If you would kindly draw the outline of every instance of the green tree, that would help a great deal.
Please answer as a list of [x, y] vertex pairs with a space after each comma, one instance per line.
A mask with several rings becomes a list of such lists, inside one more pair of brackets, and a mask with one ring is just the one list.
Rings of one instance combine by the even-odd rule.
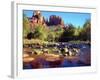
[[47, 41], [50, 42], [54, 42], [55, 40], [55, 32], [50, 30], [48, 34]]
[[43, 40], [47, 40], [48, 32], [48, 31], [47, 27], [46, 27], [42, 25], [37, 24], [34, 29], [33, 38]]
[[64, 29], [59, 26], [59, 28], [58, 26], [55, 32], [55, 41], [59, 41], [59, 39], [63, 33], [64, 31]]
[[30, 31], [30, 23], [27, 17], [24, 15], [23, 18], [23, 37], [26, 37], [27, 35]]
[[58, 26], [50, 26], [49, 29], [47, 41], [52, 42], [58, 41], [62, 34], [64, 30], [65, 29], [61, 28], [58, 24]]
[[68, 27], [65, 27], [63, 32], [59, 39], [59, 41], [63, 42], [64, 40], [64, 42], [69, 41], [74, 39], [75, 28], [74, 25], [70, 24], [68, 24]]
[[86, 20], [86, 21], [83, 26], [83, 28], [80, 33], [80, 37], [81, 39], [86, 41], [86, 40], [90, 41], [91, 39], [91, 24], [90, 20]]
[[78, 28], [75, 28], [74, 36], [78, 37], [80, 33], [81, 29], [79, 25]]

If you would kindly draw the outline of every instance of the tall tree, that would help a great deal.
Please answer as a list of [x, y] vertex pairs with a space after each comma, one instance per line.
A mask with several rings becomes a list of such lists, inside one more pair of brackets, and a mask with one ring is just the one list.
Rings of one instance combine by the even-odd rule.
[[86, 40], [90, 41], [91, 39], [91, 24], [90, 20], [86, 20], [86, 22], [84, 23], [82, 31], [81, 30], [80, 35], [81, 39], [86, 41]]

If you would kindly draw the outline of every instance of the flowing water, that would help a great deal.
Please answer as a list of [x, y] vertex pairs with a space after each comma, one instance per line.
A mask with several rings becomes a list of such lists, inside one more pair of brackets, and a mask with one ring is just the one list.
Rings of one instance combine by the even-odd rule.
[[23, 66], [23, 69], [35, 69], [44, 68], [48, 68], [63, 67], [72, 67], [87, 66], [91, 66], [91, 49], [90, 45], [86, 44], [69, 44], [67, 43], [62, 46], [61, 44], [59, 47], [68, 46], [70, 50], [71, 47], [71, 49], [74, 48], [78, 48], [79, 50], [77, 57], [79, 59], [75, 60], [77, 59], [71, 59], [71, 60], [64, 57], [63, 60], [49, 61], [47, 61], [41, 58], [37, 60], [39, 61], [35, 62], [34, 61], [26, 64], [26, 62]]

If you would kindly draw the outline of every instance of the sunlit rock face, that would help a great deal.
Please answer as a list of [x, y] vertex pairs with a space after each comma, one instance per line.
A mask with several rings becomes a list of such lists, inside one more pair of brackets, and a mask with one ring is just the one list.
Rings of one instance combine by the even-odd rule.
[[52, 15], [47, 19], [44, 18], [41, 12], [42, 11], [37, 10], [35, 12], [34, 10], [32, 17], [29, 18], [30, 26], [31, 33], [32, 32], [34, 32], [34, 28], [38, 25], [45, 26], [43, 27], [52, 26], [58, 26], [62, 28], [66, 27], [64, 26], [64, 22], [60, 16]]
[[34, 28], [37, 24], [45, 26], [46, 25], [45, 22], [44, 18], [39, 10], [37, 10], [33, 12], [33, 15], [30, 19], [29, 17], [30, 25], [30, 29], [33, 30], [34, 30]]
[[61, 25], [59, 26], [64, 27], [64, 23], [61, 17], [60, 16], [52, 15], [51, 15], [48, 20], [45, 21], [48, 26], [54, 26]]

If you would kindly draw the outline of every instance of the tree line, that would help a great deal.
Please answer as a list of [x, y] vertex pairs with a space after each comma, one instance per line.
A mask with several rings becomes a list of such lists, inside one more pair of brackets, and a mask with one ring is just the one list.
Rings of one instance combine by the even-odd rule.
[[[33, 39], [31, 38], [36, 39], [38, 39], [50, 42], [65, 42], [78, 40], [81, 41], [91, 41], [91, 24], [90, 20], [86, 20], [83, 26], [82, 27], [78, 26], [80, 27], [76, 27], [72, 24], [66, 24], [68, 25], [62, 28], [60, 24], [58, 24], [57, 23], [59, 23], [60, 20], [61, 22], [61, 18], [59, 17], [58, 16], [59, 21], [58, 22], [57, 20], [57, 16], [56, 18], [55, 16], [51, 17], [50, 18], [50, 22], [47, 23], [47, 21], [46, 21], [47, 25], [46, 26], [38, 24], [34, 27], [34, 31], [32, 32], [31, 33], [30, 26], [30, 22], [28, 18], [28, 16], [27, 18], [24, 14], [23, 21], [23, 37], [29, 39]], [[53, 22], [52, 19], [53, 17], [53, 21], [54, 19], [54, 17], [55, 17], [56, 19], [55, 18], [56, 22], [56, 23], [54, 23], [54, 20]], [[57, 24], [58, 25], [52, 25], [50, 24], [54, 24], [53, 23], [56, 24]]]

